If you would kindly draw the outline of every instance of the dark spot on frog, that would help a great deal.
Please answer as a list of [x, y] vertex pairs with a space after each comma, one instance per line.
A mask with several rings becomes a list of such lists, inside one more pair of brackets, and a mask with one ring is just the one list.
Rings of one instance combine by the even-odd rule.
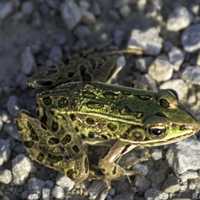
[[52, 131], [56, 132], [57, 130], [58, 132], [59, 127], [58, 123], [56, 121], [52, 121], [52, 128], [51, 126]]
[[49, 97], [44, 97], [43, 100], [44, 105], [49, 106], [52, 104], [52, 99]]
[[93, 118], [89, 117], [87, 118], [86, 119], [86, 123], [90, 125], [93, 125], [95, 122]]
[[74, 178], [75, 174], [75, 173], [73, 169], [69, 169], [66, 174], [69, 178], [73, 180], [75, 177]]
[[44, 154], [40, 152], [37, 156], [37, 158], [36, 158], [39, 162], [43, 162], [44, 158], [45, 158]]
[[61, 143], [64, 145], [70, 143], [72, 138], [71, 139], [71, 135], [67, 134], [62, 138]]
[[138, 98], [144, 101], [151, 100], [153, 97], [149, 95], [137, 95]]
[[72, 150], [76, 153], [79, 153], [80, 150], [78, 146], [77, 145], [73, 145], [75, 146], [72, 146]]
[[160, 106], [164, 107], [165, 108], [169, 108], [170, 104], [169, 103], [166, 99], [160, 99], [159, 102]]
[[72, 113], [72, 114], [69, 115], [70, 119], [73, 121], [77, 120], [76, 119], [76, 115]]
[[57, 104], [59, 108], [63, 108], [69, 105], [67, 104], [69, 103], [67, 98], [63, 97], [62, 97], [59, 99], [58, 100]]
[[49, 137], [48, 144], [53, 145], [55, 145], [59, 143], [60, 142], [58, 138], [54, 137], [51, 137], [50, 139]]
[[25, 146], [25, 147], [30, 148], [32, 148], [34, 144], [34, 142], [32, 141], [25, 141], [23, 142]]
[[32, 126], [30, 122], [27, 122], [28, 128], [30, 132], [30, 137], [35, 141], [39, 141], [38, 135], [37, 134]]
[[48, 153], [47, 156], [50, 161], [54, 163], [58, 162], [63, 160], [63, 157], [61, 156], [55, 155]]
[[107, 128], [111, 131], [113, 132], [117, 130], [117, 128], [118, 128], [116, 124], [110, 122], [110, 123], [107, 124]]

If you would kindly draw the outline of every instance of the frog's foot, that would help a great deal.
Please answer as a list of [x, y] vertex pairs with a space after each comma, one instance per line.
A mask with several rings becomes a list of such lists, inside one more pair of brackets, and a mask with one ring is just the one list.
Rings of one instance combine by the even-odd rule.
[[[39, 120], [35, 118], [30, 116], [27, 113], [21, 112], [17, 120], [17, 125], [20, 131], [23, 142], [28, 152], [30, 157], [34, 160], [39, 163], [55, 170], [63, 173], [77, 183], [84, 181], [88, 177], [89, 173], [89, 167], [88, 158], [84, 146], [82, 146], [80, 141], [74, 136], [75, 134], [63, 126], [57, 134], [49, 129], [43, 126]], [[65, 123], [63, 123], [62, 119], [61, 119], [59, 126]]]

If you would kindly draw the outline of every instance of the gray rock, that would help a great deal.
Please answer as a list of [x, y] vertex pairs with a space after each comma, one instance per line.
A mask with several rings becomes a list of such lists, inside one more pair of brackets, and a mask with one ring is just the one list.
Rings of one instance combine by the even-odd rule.
[[189, 89], [188, 85], [181, 79], [173, 79], [175, 80], [171, 80], [164, 83], [160, 85], [160, 89], [172, 89], [176, 91], [180, 100], [185, 100], [185, 99], [187, 96]]
[[128, 48], [135, 47], [141, 47], [143, 50], [144, 48], [145, 53], [151, 55], [158, 55], [160, 52], [162, 47], [163, 39], [159, 36], [160, 30], [158, 27], [153, 27], [155, 28], [150, 28], [145, 31], [139, 30], [137, 29], [132, 31], [129, 40], [128, 44]]
[[59, 176], [57, 179], [56, 184], [61, 187], [67, 189], [65, 190], [69, 191], [73, 188], [75, 184], [71, 179], [66, 176]]
[[190, 52], [194, 52], [200, 49], [200, 24], [195, 24], [190, 26], [183, 32], [181, 40], [182, 40], [182, 44], [184, 48], [185, 51]]
[[45, 182], [43, 180], [33, 177], [29, 179], [28, 182], [28, 190], [32, 192], [40, 193], [42, 189], [42, 188], [45, 184]]
[[178, 143], [168, 150], [167, 155], [167, 160], [169, 164], [173, 169], [176, 174], [179, 175], [184, 173], [188, 171], [189, 170], [199, 170], [200, 168], [200, 142], [196, 140], [192, 139], [188, 139]]
[[169, 17], [167, 21], [167, 25], [166, 25], [168, 30], [171, 31], [179, 31], [187, 27], [188, 27], [192, 20], [192, 17], [190, 13], [186, 7], [182, 6], [177, 6], [171, 13], [169, 16]]
[[49, 56], [52, 61], [56, 63], [60, 63], [58, 62], [62, 60], [62, 55], [63, 57], [62, 52], [62, 51], [60, 47], [58, 46], [54, 46], [50, 51]]
[[10, 142], [9, 140], [1, 139], [0, 140], [0, 166], [4, 164], [6, 162], [7, 162], [10, 156], [11, 152], [10, 146]]
[[23, 14], [28, 15], [32, 14], [33, 10], [33, 3], [31, 1], [27, 1], [23, 3], [22, 6], [22, 10]]
[[166, 57], [162, 56], [161, 56], [157, 58], [156, 58], [152, 64], [150, 66], [148, 72], [151, 77], [158, 82], [166, 81], [170, 79], [172, 77], [173, 73], [173, 67], [170, 63]]
[[134, 169], [139, 173], [140, 173], [145, 176], [146, 175], [148, 174], [149, 170], [147, 165], [138, 163], [139, 164], [134, 165]]
[[181, 50], [176, 47], [174, 47], [170, 50], [169, 55], [168, 53], [170, 63], [173, 65], [175, 71], [179, 71], [180, 67], [182, 64], [184, 60], [184, 54]]
[[179, 191], [181, 188], [181, 186], [178, 181], [177, 177], [173, 174], [169, 175], [168, 177], [165, 181], [162, 187], [162, 190], [167, 193], [172, 193], [172, 194]]
[[6, 3], [2, 2], [0, 4], [0, 20], [3, 20], [4, 19], [12, 13], [14, 9], [13, 3], [11, 1], [9, 2], [4, 2]]
[[198, 66], [187, 66], [183, 72], [182, 75], [182, 79], [191, 84], [198, 85], [200, 85], [200, 67]]
[[6, 169], [2, 170], [0, 170], [0, 183], [7, 184], [9, 184], [12, 180], [12, 174], [10, 170]]
[[30, 75], [32, 72], [35, 66], [36, 66], [34, 57], [33, 55], [30, 47], [26, 47], [21, 56], [22, 70], [23, 73], [27, 75]]
[[133, 200], [134, 198], [134, 193], [128, 192], [129, 193], [120, 194], [114, 197], [113, 200]]
[[55, 186], [52, 191], [52, 196], [56, 198], [57, 199], [64, 199], [64, 195], [65, 197], [64, 192], [64, 191], [62, 187], [56, 186]]
[[153, 59], [151, 58], [153, 57], [147, 57], [145, 58], [140, 58], [136, 59], [136, 66], [135, 66], [139, 71], [143, 72], [147, 71], [148, 66], [150, 65]]
[[32, 170], [32, 164], [29, 158], [24, 155], [25, 154], [21, 154], [14, 157], [16, 158], [12, 160], [12, 170], [13, 178], [13, 182], [15, 185], [19, 185], [23, 184], [28, 177]]
[[121, 15], [121, 16], [125, 18], [129, 16], [131, 12], [131, 9], [129, 5], [127, 4], [123, 5], [122, 8], [121, 6], [119, 10]]
[[14, 96], [10, 96], [7, 102], [7, 109], [11, 116], [17, 116], [18, 112], [19, 112], [18, 99], [17, 97], [13, 95]]
[[70, 0], [66, 0], [61, 6], [61, 11], [62, 17], [65, 23], [70, 30], [72, 30], [81, 20], [82, 15], [81, 10], [75, 2], [76, 1]]
[[12, 123], [7, 123], [9, 124], [5, 124], [4, 127], [5, 132], [10, 135], [13, 139], [20, 140], [20, 136], [18, 131], [16, 127], [17, 126]]
[[156, 189], [151, 188], [149, 189], [145, 192], [145, 200], [155, 200], [156, 197], [160, 195], [158, 194], [162, 193], [160, 191]]
[[147, 180], [145, 176], [137, 175], [135, 178], [135, 184], [133, 184], [137, 187], [137, 191], [141, 192], [145, 192], [150, 186], [151, 184], [149, 180], [148, 179]]
[[81, 0], [79, 3], [80, 8], [83, 10], [88, 10], [90, 7], [90, 3], [89, 2], [85, 0]]

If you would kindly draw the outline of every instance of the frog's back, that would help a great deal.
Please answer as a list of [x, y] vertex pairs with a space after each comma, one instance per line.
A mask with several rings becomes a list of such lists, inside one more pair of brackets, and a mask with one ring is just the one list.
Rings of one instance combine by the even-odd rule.
[[110, 85], [101, 83], [91, 83], [74, 82], [70, 83], [64, 84], [58, 87], [48, 91], [43, 92], [38, 96], [39, 104], [43, 104], [45, 107], [49, 107], [54, 112], [66, 116], [67, 120], [70, 120], [77, 133], [81, 135], [82, 138], [86, 138], [103, 140], [120, 138], [129, 139], [129, 134], [134, 139], [131, 133], [131, 131], [143, 126], [143, 119], [145, 115], [151, 114], [157, 112], [156, 107], [156, 98], [154, 93], [148, 91], [141, 93], [141, 91], [119, 86]]

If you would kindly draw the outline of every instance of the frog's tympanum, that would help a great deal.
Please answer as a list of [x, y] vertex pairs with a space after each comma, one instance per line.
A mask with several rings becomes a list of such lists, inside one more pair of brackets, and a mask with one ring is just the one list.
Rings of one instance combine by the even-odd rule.
[[[54, 169], [63, 173], [78, 183], [82, 182], [88, 178], [90, 174], [90, 163], [88, 157], [87, 149], [88, 145], [104, 145], [112, 142], [112, 146], [105, 156], [99, 159], [98, 167], [101, 171], [104, 180], [108, 182], [131, 173], [118, 164], [119, 159], [136, 147], [149, 147], [170, 144], [188, 137], [196, 133], [200, 128], [199, 124], [183, 107], [179, 102], [176, 93], [172, 90], [162, 90], [157, 93], [150, 91], [138, 90], [127, 87], [103, 83], [110, 79], [115, 71], [117, 58], [122, 51], [100, 52], [88, 52], [74, 56], [61, 66], [33, 76], [29, 82], [30, 85], [38, 90], [36, 100], [37, 104], [36, 111], [36, 116], [32, 116], [26, 112], [21, 112], [17, 119], [18, 128], [25, 146], [31, 158], [36, 161], [50, 168]], [[135, 50], [135, 53], [141, 53]]]

